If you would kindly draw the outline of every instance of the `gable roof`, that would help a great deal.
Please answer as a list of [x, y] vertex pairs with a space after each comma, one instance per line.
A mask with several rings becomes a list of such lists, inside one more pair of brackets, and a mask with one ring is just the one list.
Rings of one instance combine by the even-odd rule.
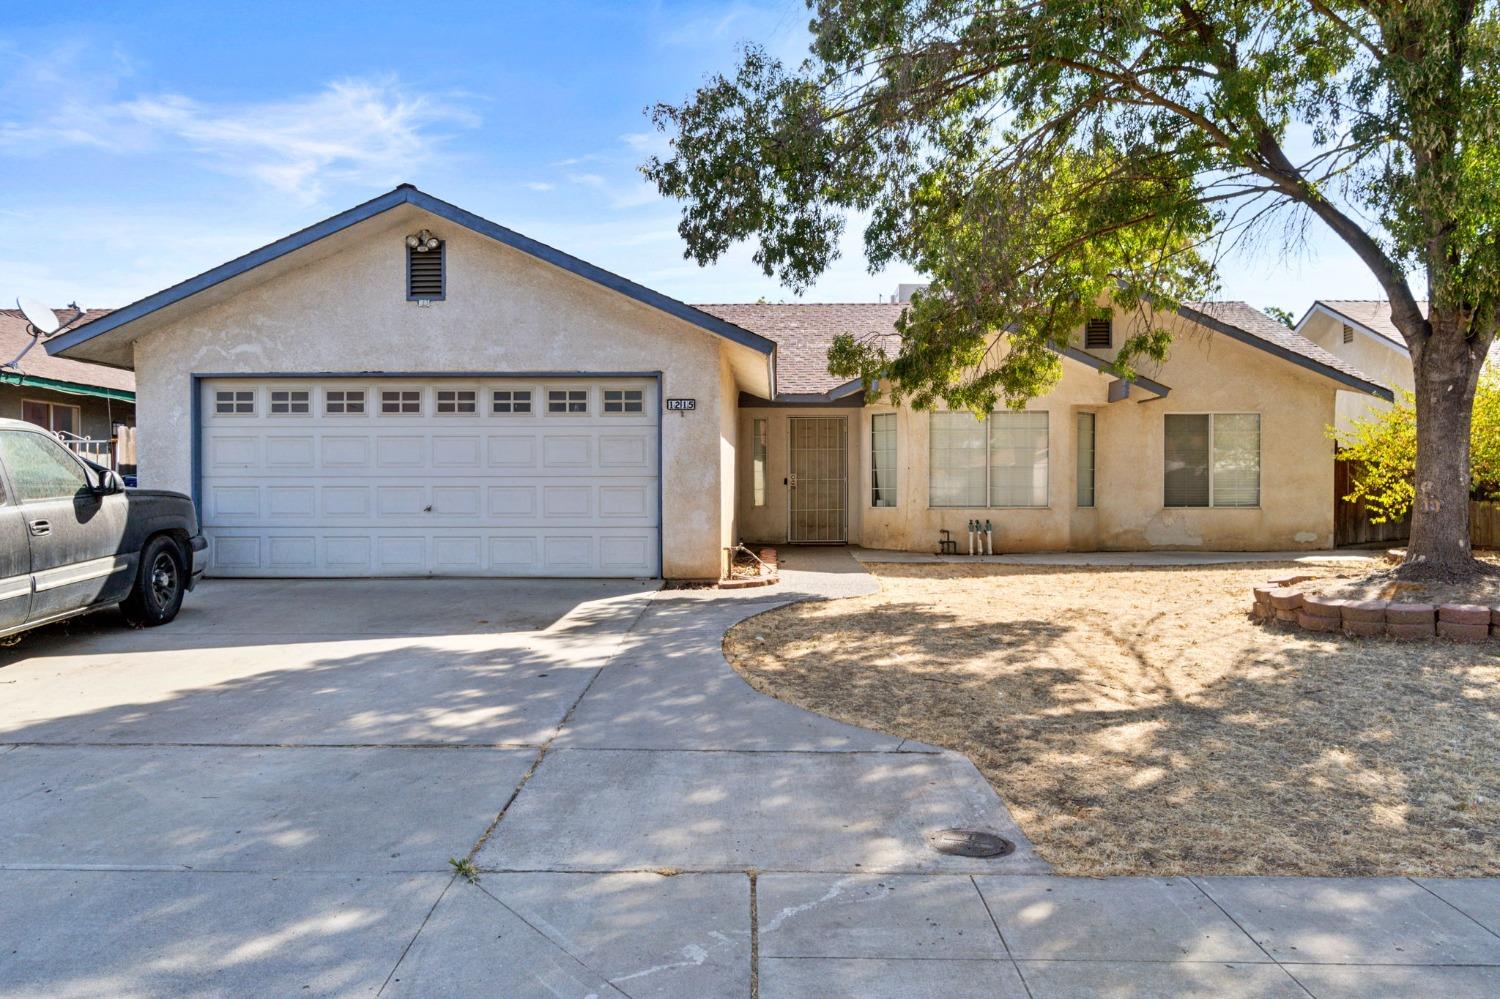
[[[1301, 330], [1310, 318], [1320, 311], [1339, 321], [1346, 323], [1373, 335], [1378, 339], [1387, 341], [1403, 353], [1410, 353], [1405, 341], [1392, 319], [1390, 303], [1386, 300], [1328, 300], [1320, 299], [1315, 301], [1297, 325], [1297, 329]], [[1427, 301], [1418, 301], [1418, 306], [1425, 317], [1427, 311]]]
[[1239, 341], [1258, 348], [1355, 389], [1388, 401], [1395, 400], [1391, 390], [1375, 382], [1358, 369], [1247, 303], [1239, 301], [1186, 303], [1179, 311], [1184, 317]]
[[[813, 396], [844, 392], [851, 384], [827, 373], [827, 350], [840, 332], [875, 340], [893, 351], [900, 343], [893, 325], [907, 306], [899, 303], [783, 304], [755, 303], [751, 304], [703, 304], [699, 308], [775, 340], [778, 345], [778, 390], [781, 395]], [[1390, 400], [1390, 390], [1377, 384], [1352, 366], [1244, 302], [1190, 302], [1179, 311], [1184, 318], [1332, 379], [1351, 388]], [[1074, 348], [1064, 348], [1059, 352], [1087, 364], [1096, 359]], [[1165, 395], [1166, 388], [1146, 379], [1136, 380], [1144, 387]]]
[[52, 337], [46, 344], [48, 353], [66, 355], [83, 344], [247, 272], [402, 205], [411, 205], [676, 317], [716, 335], [771, 357], [777, 345], [764, 337], [709, 314], [420, 191], [411, 184], [403, 184], [393, 190], [156, 293]]
[[[114, 368], [51, 355], [40, 344], [34, 345], [25, 318], [18, 309], [0, 309], [0, 363], [8, 363], [26, 350], [17, 368], [0, 370], [0, 384], [27, 384], [67, 391], [74, 386], [84, 394], [105, 395], [111, 398], [133, 401], [135, 385], [134, 373]], [[110, 313], [108, 309], [70, 309], [53, 310], [64, 330], [99, 318]]]

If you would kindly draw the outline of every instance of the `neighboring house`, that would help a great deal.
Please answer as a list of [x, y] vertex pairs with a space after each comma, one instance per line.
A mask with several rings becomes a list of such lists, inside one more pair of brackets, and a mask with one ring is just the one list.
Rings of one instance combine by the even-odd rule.
[[142, 485], [191, 491], [211, 543], [210, 572], [219, 576], [552, 575], [717, 578], [737, 540], [842, 542], [933, 550], [941, 527], [962, 535], [968, 518], [992, 520], [999, 550], [1167, 547], [1266, 549], [1328, 546], [1332, 537], [1332, 445], [1325, 435], [1339, 388], [1389, 395], [1357, 370], [1242, 303], [1185, 308], [1170, 361], [1127, 386], [1100, 369], [1136, 319], [1121, 312], [1065, 353], [1063, 382], [1025, 414], [925, 414], [864, 402], [859, 387], [828, 377], [823, 352], [836, 332], [890, 333], [899, 306], [688, 306], [406, 186], [56, 337], [46, 347], [64, 357], [135, 369], [138, 383]]
[[[1298, 333], [1367, 374], [1384, 387], [1397, 391], [1410, 391], [1415, 387], [1411, 359], [1403, 338], [1391, 319], [1389, 302], [1382, 300], [1317, 300], [1295, 326]], [[1339, 391], [1334, 424], [1339, 431], [1348, 431], [1354, 422], [1385, 410], [1390, 404], [1364, 393]], [[1420, 306], [1425, 316], [1427, 304], [1421, 301]]]
[[[22, 419], [51, 430], [88, 457], [108, 465], [109, 445], [119, 425], [135, 426], [134, 377], [132, 372], [47, 354], [42, 344], [33, 344], [26, 320], [17, 309], [0, 310], [0, 365], [21, 358], [17, 367], [0, 369], [0, 417]], [[75, 307], [55, 311], [64, 331], [108, 314], [109, 310], [98, 309], [82, 310]]]

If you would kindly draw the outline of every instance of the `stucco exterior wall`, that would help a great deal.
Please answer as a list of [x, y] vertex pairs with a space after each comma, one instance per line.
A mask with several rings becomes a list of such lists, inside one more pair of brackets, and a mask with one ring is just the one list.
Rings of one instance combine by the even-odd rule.
[[[725, 374], [723, 341], [701, 329], [424, 212], [419, 221], [371, 228], [341, 249], [145, 334], [135, 344], [141, 485], [189, 491], [192, 486], [191, 375], [215, 372], [661, 372], [661, 396], [696, 397], [698, 410], [683, 416], [662, 413], [663, 573], [670, 578], [718, 578], [718, 554], [727, 535], [724, 477], [734, 465], [723, 466]], [[406, 300], [404, 234], [422, 224], [446, 241], [447, 296], [423, 308]]]
[[[1299, 332], [1336, 356], [1345, 360], [1377, 382], [1394, 390], [1412, 391], [1415, 386], [1410, 357], [1397, 346], [1355, 327], [1352, 343], [1343, 343], [1343, 321], [1319, 310], [1310, 315]], [[1364, 420], [1388, 409], [1390, 404], [1367, 394], [1339, 390], [1336, 402], [1334, 426], [1341, 431], [1348, 431], [1355, 420]]]
[[[1333, 543], [1333, 446], [1325, 431], [1333, 419], [1337, 383], [1258, 350], [1192, 325], [1179, 330], [1167, 362], [1144, 373], [1172, 389], [1164, 400], [1136, 387], [1128, 400], [1108, 403], [1109, 376], [1067, 360], [1057, 387], [1027, 407], [1049, 413], [1049, 504], [1039, 508], [934, 508], [929, 505], [930, 414], [878, 403], [859, 410], [746, 409], [741, 412], [741, 439], [746, 442], [739, 463], [742, 533], [757, 540], [786, 541], [787, 416], [844, 412], [850, 416], [850, 539], [869, 548], [934, 551], [945, 527], [966, 550], [966, 522], [972, 518], [993, 522], [995, 551], [1191, 549], [1216, 550], [1324, 549]], [[1168, 509], [1163, 506], [1165, 413], [1252, 413], [1261, 415], [1261, 502], [1259, 507]], [[869, 457], [873, 414], [897, 413], [897, 507], [872, 508]], [[1095, 506], [1077, 505], [1077, 413], [1096, 413]], [[750, 505], [750, 420], [767, 417], [770, 434], [767, 504], [761, 509]], [[1131, 332], [1135, 317], [1116, 313], [1116, 343]]]

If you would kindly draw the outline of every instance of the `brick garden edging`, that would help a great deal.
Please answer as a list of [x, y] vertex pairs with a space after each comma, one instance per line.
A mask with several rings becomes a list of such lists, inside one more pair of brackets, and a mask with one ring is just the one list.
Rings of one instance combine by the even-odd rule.
[[1323, 633], [1340, 633], [1352, 636], [1423, 640], [1440, 637], [1463, 642], [1500, 640], [1500, 606], [1457, 604], [1438, 605], [1378, 600], [1355, 601], [1334, 598], [1303, 592], [1295, 587], [1313, 577], [1303, 575], [1278, 578], [1254, 588], [1253, 618], [1259, 622]]

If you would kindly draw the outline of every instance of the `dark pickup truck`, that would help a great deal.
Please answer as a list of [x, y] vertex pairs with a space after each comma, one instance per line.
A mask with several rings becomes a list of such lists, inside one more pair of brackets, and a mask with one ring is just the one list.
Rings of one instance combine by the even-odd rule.
[[43, 429], [21, 421], [0, 419], [0, 640], [51, 622], [118, 604], [133, 625], [154, 626], [171, 622], [202, 570], [201, 554], [206, 547], [191, 498], [175, 492], [126, 489], [119, 474], [79, 458]]

